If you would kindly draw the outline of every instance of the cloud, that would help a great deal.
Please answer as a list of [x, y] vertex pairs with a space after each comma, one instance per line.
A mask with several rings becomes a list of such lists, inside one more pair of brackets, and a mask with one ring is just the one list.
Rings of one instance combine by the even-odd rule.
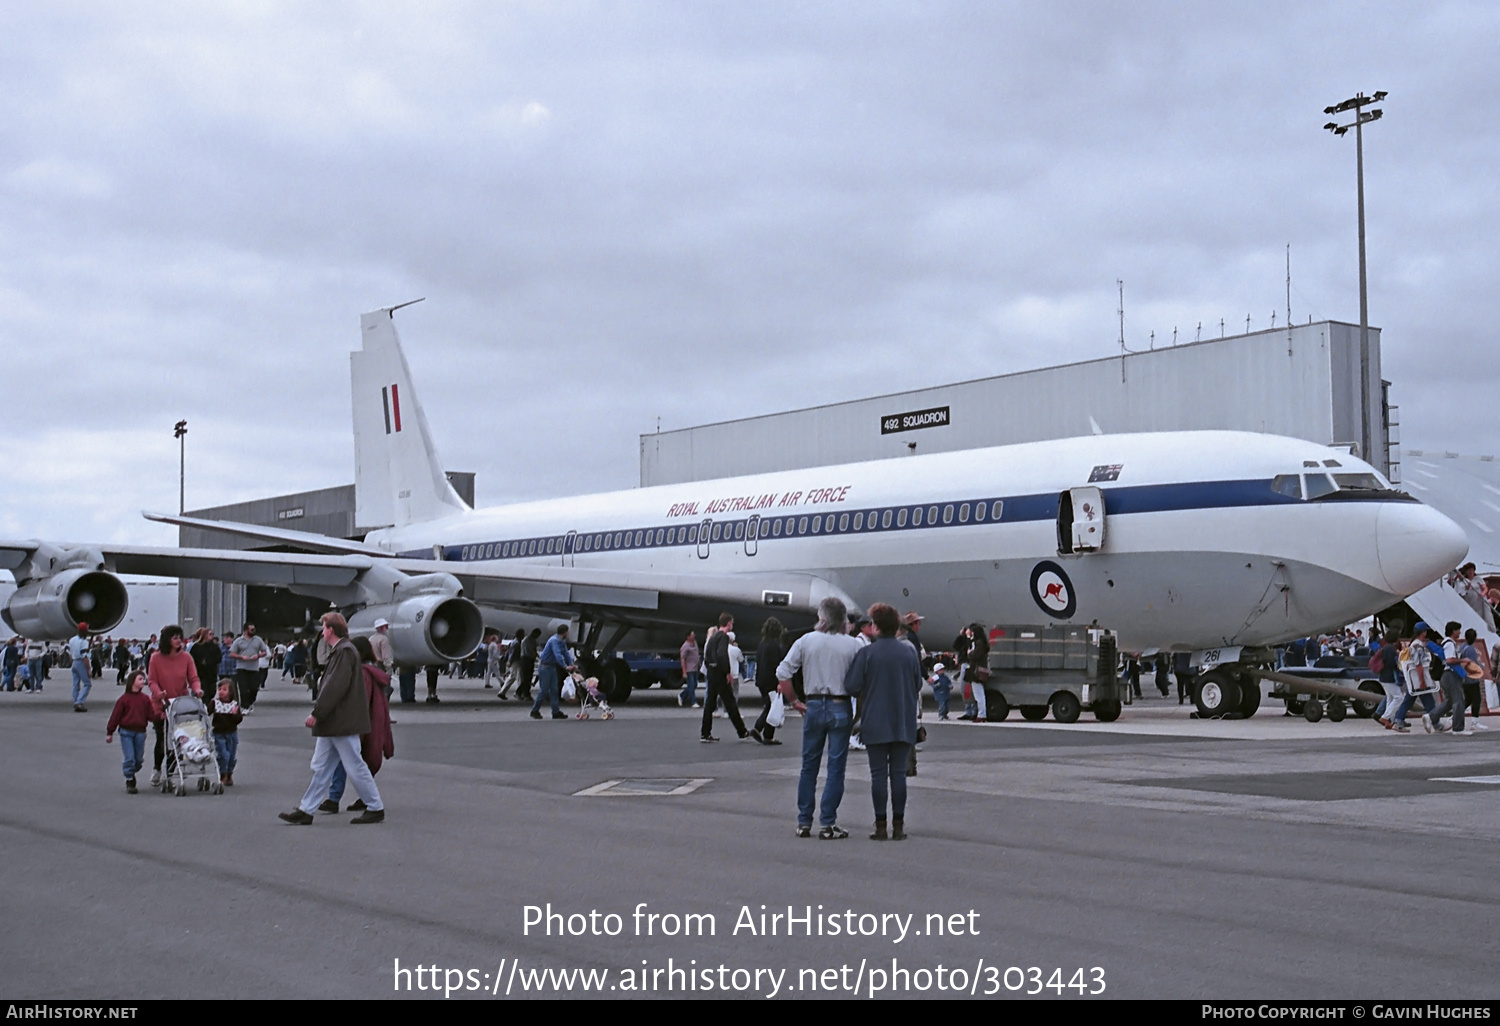
[[188, 504], [207, 505], [351, 480], [347, 369], [359, 312], [427, 295], [397, 316], [430, 420], [450, 468], [476, 470], [481, 503], [633, 485], [639, 432], [738, 417], [1116, 352], [1116, 279], [1124, 279], [1129, 346], [1231, 331], [1285, 317], [1285, 245], [1292, 244], [1294, 316], [1357, 318], [1352, 141], [1323, 133], [1321, 107], [1359, 89], [1390, 89], [1385, 118], [1366, 137], [1371, 299], [1408, 444], [1472, 451], [1500, 449], [1494, 418], [1449, 416], [1455, 386], [1486, 396], [1500, 383], [1487, 361], [1489, 272], [1496, 264], [1496, 128], [1483, 109], [1500, 15], [1486, 5], [1134, 5], [1078, 11], [1044, 4], [432, 4], [17, 6], [0, 13], [0, 336], [11, 378], [6, 437], [0, 453], [26, 487], [0, 504], [0, 528], [16, 534], [161, 541], [137, 510], [171, 505], [176, 485], [171, 423], [188, 417]]

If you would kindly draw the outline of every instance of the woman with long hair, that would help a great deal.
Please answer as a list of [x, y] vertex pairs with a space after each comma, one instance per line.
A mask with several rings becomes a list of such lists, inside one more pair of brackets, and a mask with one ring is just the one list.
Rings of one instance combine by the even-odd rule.
[[755, 684], [762, 697], [762, 710], [750, 733], [759, 743], [778, 746], [782, 742], [774, 738], [776, 728], [767, 722], [772, 704], [772, 695], [777, 689], [777, 669], [786, 653], [784, 626], [775, 617], [770, 617], [764, 623], [756, 656]]

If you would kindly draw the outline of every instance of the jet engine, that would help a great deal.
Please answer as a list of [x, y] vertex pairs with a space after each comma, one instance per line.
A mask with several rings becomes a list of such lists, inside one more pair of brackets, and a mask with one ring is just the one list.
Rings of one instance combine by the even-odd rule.
[[453, 595], [427, 594], [417, 596], [392, 604], [365, 607], [351, 617], [349, 623], [352, 634], [373, 634], [375, 620], [383, 618], [389, 622], [388, 635], [394, 663], [405, 666], [418, 666], [462, 660], [474, 652], [482, 641], [483, 625], [480, 609], [471, 600]]
[[87, 623], [91, 633], [106, 633], [118, 626], [124, 619], [128, 608], [128, 597], [125, 585], [118, 577], [108, 571], [75, 568], [27, 583], [18, 588], [0, 611], [0, 616], [11, 630], [24, 637], [48, 640], [69, 638], [75, 634], [80, 623]]

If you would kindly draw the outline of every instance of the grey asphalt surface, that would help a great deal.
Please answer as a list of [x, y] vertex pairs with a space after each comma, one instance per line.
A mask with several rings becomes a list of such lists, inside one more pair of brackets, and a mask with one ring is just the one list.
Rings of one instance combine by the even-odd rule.
[[[298, 800], [309, 778], [305, 694], [272, 676], [270, 687], [242, 728], [237, 786], [223, 796], [124, 794], [117, 745], [105, 746], [102, 729], [118, 690], [109, 679], [97, 686], [87, 714], [72, 713], [61, 673], [38, 695], [0, 694], [0, 747], [7, 797], [0, 809], [0, 996], [7, 998], [435, 997], [426, 972], [397, 991], [396, 966], [462, 970], [452, 999], [504, 997], [555, 996], [556, 985], [523, 986], [535, 970], [605, 969], [604, 995], [624, 997], [642, 967], [652, 996], [666, 996], [668, 959], [762, 999], [782, 969], [779, 998], [866, 995], [882, 969], [928, 970], [898, 995], [938, 997], [935, 970], [1005, 998], [1035, 987], [1030, 973], [1093, 990], [1101, 968], [1107, 998], [1494, 998], [1500, 784], [1434, 777], [1500, 777], [1500, 729], [1474, 737], [1394, 736], [1365, 721], [1310, 725], [1269, 703], [1245, 724], [1191, 722], [1174, 701], [1143, 701], [1112, 725], [936, 724], [911, 787], [908, 842], [874, 844], [864, 759], [853, 752], [840, 820], [852, 837], [835, 843], [793, 838], [799, 727], [791, 717], [779, 748], [737, 742], [722, 719], [716, 746], [697, 742], [698, 716], [657, 693], [638, 694], [610, 721], [535, 722], [473, 683], [442, 683], [443, 705], [395, 706], [397, 755], [377, 777], [389, 814], [380, 826], [352, 827], [344, 813], [294, 828], [275, 818]], [[908, 937], [735, 934], [742, 906], [756, 914], [778, 911], [914, 915]], [[619, 936], [557, 936], [522, 929], [526, 905], [620, 915]], [[631, 913], [644, 902], [646, 913], [713, 914], [714, 936], [636, 936]], [[575, 793], [610, 780], [707, 780], [682, 796], [586, 797]], [[927, 934], [937, 915], [960, 915], [964, 936]]]

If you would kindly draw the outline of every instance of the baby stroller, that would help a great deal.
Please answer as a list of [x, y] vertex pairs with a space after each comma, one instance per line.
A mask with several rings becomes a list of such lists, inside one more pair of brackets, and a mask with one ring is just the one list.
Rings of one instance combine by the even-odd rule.
[[168, 701], [164, 714], [164, 729], [169, 747], [167, 771], [163, 776], [161, 787], [162, 793], [172, 792], [180, 797], [187, 796], [189, 781], [194, 781], [196, 790], [222, 794], [223, 790], [211, 730], [211, 720], [202, 700], [191, 694]]
[[614, 714], [607, 700], [599, 689], [597, 677], [584, 679], [579, 675], [573, 674], [573, 680], [580, 705], [580, 710], [576, 715], [576, 719], [585, 720], [589, 718], [591, 709], [598, 709], [601, 719], [608, 720], [612, 719]]

